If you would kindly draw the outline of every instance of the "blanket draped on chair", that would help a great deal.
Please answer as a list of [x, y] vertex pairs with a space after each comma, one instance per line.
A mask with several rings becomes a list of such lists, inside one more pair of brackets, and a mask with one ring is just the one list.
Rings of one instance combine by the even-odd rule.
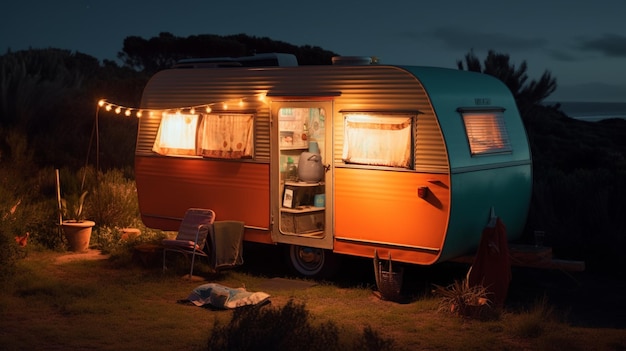
[[216, 221], [214, 224], [214, 229], [212, 233], [209, 233], [209, 248], [212, 268], [217, 270], [243, 265], [243, 258], [242, 254], [243, 248], [244, 223], [240, 221], [228, 220], [223, 221]]

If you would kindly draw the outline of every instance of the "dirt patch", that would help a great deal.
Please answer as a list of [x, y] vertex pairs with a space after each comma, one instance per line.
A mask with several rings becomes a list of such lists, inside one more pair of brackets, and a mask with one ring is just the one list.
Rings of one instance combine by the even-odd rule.
[[73, 261], [80, 260], [104, 260], [109, 258], [109, 255], [102, 254], [100, 250], [89, 249], [84, 252], [72, 252], [58, 256], [55, 260], [55, 264], [62, 264]]

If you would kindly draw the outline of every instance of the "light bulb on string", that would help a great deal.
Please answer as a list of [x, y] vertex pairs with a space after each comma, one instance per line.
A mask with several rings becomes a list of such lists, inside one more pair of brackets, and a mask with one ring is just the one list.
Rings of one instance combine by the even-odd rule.
[[119, 106], [115, 109], [115, 113], [118, 114], [120, 114], [121, 110], [121, 107]]
[[127, 109], [124, 114], [126, 115], [124, 116], [130, 116], [131, 114], [131, 110], [129, 109]]

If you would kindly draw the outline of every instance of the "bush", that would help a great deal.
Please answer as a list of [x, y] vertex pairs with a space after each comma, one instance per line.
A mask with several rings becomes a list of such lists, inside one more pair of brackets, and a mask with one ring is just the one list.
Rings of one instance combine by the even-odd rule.
[[379, 333], [374, 330], [369, 326], [365, 326], [363, 333], [363, 337], [356, 340], [353, 346], [352, 350], [357, 351], [379, 351], [396, 350], [396, 341], [390, 338], [385, 338], [381, 337]]
[[19, 248], [14, 239], [7, 231], [0, 227], [0, 286], [3, 286], [6, 281], [15, 274], [16, 263], [19, 258]]
[[[141, 221], [135, 182], [127, 177], [121, 169], [112, 169], [105, 172], [97, 171], [92, 167], [85, 167], [73, 173], [65, 169], [61, 170], [61, 183], [66, 192], [80, 193], [87, 190], [88, 194], [84, 207], [85, 218], [92, 220], [96, 223], [95, 236], [92, 241], [92, 245], [97, 245], [103, 252], [118, 256], [128, 256], [136, 244], [144, 242], [160, 241], [164, 236], [163, 232], [147, 228]], [[137, 228], [141, 233], [139, 237], [125, 238], [121, 230], [126, 227]]]
[[233, 317], [228, 325], [221, 326], [216, 322], [208, 343], [208, 350], [327, 350], [338, 350], [338, 329], [334, 324], [330, 323], [311, 326], [310, 315], [303, 305], [296, 304], [290, 300], [283, 308], [266, 308], [255, 306], [236, 309], [233, 313]]
[[[13, 238], [29, 233], [28, 245], [37, 244], [49, 249], [62, 249], [64, 242], [59, 225], [60, 217], [57, 190], [56, 171], [51, 167], [37, 168], [32, 161], [33, 153], [28, 144], [26, 137], [14, 130], [0, 130], [0, 208], [0, 269], [9, 273], [20, 252]], [[84, 211], [85, 217], [96, 221], [96, 236], [94, 242], [101, 245], [106, 251], [111, 252], [118, 248], [127, 249], [130, 242], [121, 239], [118, 228], [129, 227], [139, 228], [142, 232], [141, 241], [158, 240], [164, 236], [161, 232], [148, 230], [141, 222], [135, 184], [133, 180], [126, 177], [120, 169], [113, 169], [106, 172], [97, 172], [91, 165], [80, 169], [63, 168], [59, 170], [60, 195], [64, 198], [87, 191]]]
[[[259, 306], [252, 306], [236, 309], [229, 324], [222, 326], [216, 321], [208, 342], [208, 350], [299, 350], [303, 351], [312, 350], [340, 350], [347, 349], [340, 344], [338, 327], [332, 322], [320, 323], [313, 323], [311, 316], [303, 304], [296, 304], [291, 300], [281, 308], [275, 308]], [[356, 339], [352, 350], [393, 350], [395, 346], [394, 340], [382, 338], [369, 327], [365, 327], [362, 337]]]
[[[28, 245], [30, 246], [35, 243], [42, 244], [53, 249], [59, 243], [60, 239], [54, 226], [58, 221], [54, 191], [54, 173], [52, 169], [37, 169], [32, 162], [33, 154], [29, 147], [25, 136], [16, 131], [6, 130], [0, 130], [0, 141], [4, 146], [4, 150], [0, 152], [0, 233], [3, 238], [3, 243], [15, 243], [14, 237], [29, 234]], [[3, 246], [3, 250], [9, 250], [3, 253], [3, 265], [10, 264], [10, 247]]]
[[626, 210], [626, 144], [622, 135], [626, 129], [626, 120], [614, 120], [599, 122], [585, 122], [569, 118], [555, 108], [537, 106], [525, 118], [533, 159], [533, 194], [525, 234], [525, 242], [532, 242], [533, 230], [544, 230], [546, 234], [546, 245], [552, 247], [556, 258], [584, 260], [589, 271], [598, 271], [626, 264], [626, 258], [621, 254], [626, 248], [626, 240], [622, 234], [626, 229], [626, 220], [623, 215]]
[[121, 227], [110, 227], [106, 226], [97, 228], [97, 235], [94, 242], [103, 253], [110, 254], [112, 261], [122, 264], [128, 263], [132, 260], [132, 256], [135, 246], [141, 243], [159, 243], [168, 236], [162, 231], [148, 228], [137, 218], [131, 223], [129, 227], [139, 229], [141, 235], [137, 236], [132, 235], [125, 237]]
[[121, 170], [113, 169], [104, 173], [100, 172], [94, 173], [97, 180], [91, 187], [90, 199], [87, 202], [86, 212], [88, 217], [96, 222], [97, 226], [108, 227], [127, 227], [134, 223], [140, 216], [136, 189], [134, 181], [126, 178]]

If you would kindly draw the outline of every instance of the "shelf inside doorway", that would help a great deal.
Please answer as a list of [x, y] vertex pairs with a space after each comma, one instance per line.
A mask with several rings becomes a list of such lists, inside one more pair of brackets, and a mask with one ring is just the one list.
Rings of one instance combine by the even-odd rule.
[[324, 183], [322, 182], [311, 182], [291, 181], [285, 181], [285, 185], [291, 186], [304, 187], [310, 187], [324, 185]]
[[308, 146], [300, 145], [295, 145], [291, 146], [292, 145], [288, 146], [280, 146], [280, 150], [308, 150]]
[[283, 212], [292, 213], [304, 213], [309, 212], [322, 211], [326, 208], [322, 207], [308, 206], [298, 206], [300, 207], [292, 208], [284, 208], [286, 207], [281, 208], [282, 213]]

